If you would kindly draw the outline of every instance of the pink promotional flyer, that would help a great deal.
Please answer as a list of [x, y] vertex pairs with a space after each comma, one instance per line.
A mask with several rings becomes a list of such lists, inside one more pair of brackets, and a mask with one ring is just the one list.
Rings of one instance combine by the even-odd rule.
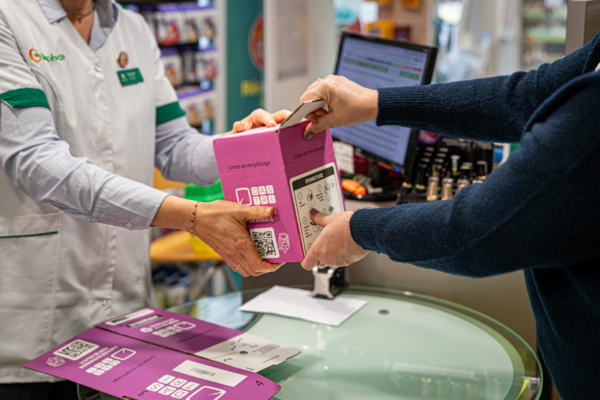
[[245, 399], [260, 400], [270, 398], [279, 391], [281, 386], [255, 373], [271, 366], [281, 364], [291, 357], [300, 353], [298, 349], [248, 334], [175, 313], [153, 308], [144, 308], [106, 321], [47, 352], [24, 366], [30, 369], [75, 382], [119, 398], [144, 399], [162, 399], [166, 397], [189, 400]]
[[152, 308], [145, 308], [134, 312], [118, 317], [97, 325], [97, 327], [122, 335], [154, 344], [174, 350], [183, 352], [253, 372], [259, 372], [269, 367], [283, 363], [289, 358], [301, 353], [298, 349], [249, 334], [213, 324], [187, 316]]
[[157, 346], [97, 328], [92, 328], [30, 362], [24, 367], [78, 383], [88, 387], [119, 398], [127, 397], [132, 399], [147, 400], [170, 398], [190, 400], [223, 399], [240, 400], [244, 399], [267, 400], [276, 394], [280, 389], [279, 385], [257, 374]]

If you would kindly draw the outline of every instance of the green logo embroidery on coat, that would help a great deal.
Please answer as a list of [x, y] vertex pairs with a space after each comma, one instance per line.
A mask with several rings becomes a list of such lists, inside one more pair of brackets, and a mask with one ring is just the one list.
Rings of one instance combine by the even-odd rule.
[[139, 69], [135, 67], [134, 69], [124, 70], [117, 72], [120, 82], [122, 86], [126, 86], [138, 83], [143, 82], [143, 78]]
[[47, 62], [60, 61], [64, 61], [65, 59], [65, 55], [58, 55], [56, 56], [51, 53], [51, 55], [47, 56], [33, 48], [32, 47], [29, 51], [29, 56], [31, 60], [37, 63], [38, 63], [43, 60]]

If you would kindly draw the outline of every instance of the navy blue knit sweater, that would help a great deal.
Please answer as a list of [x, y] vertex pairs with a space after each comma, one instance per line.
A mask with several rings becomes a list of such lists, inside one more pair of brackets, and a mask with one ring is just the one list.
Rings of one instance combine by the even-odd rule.
[[453, 200], [357, 211], [350, 221], [352, 237], [362, 248], [387, 254], [393, 260], [464, 276], [483, 277], [523, 269], [536, 321], [539, 346], [559, 391], [565, 400], [600, 399], [600, 72], [593, 73], [600, 60], [600, 33], [587, 45], [571, 55], [535, 71], [485, 79], [427, 86], [380, 89], [378, 125], [403, 125], [451, 136], [492, 142], [519, 142], [522, 146], [481, 185], [471, 185], [460, 191]]

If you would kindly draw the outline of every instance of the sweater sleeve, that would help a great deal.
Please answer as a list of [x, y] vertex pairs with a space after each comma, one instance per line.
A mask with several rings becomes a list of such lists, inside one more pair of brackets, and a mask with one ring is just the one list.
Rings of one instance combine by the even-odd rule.
[[563, 267], [600, 257], [597, 230], [600, 223], [600, 209], [597, 202], [600, 197], [600, 136], [597, 131], [600, 124], [600, 73], [594, 73], [578, 79], [561, 90], [544, 104], [534, 116], [523, 138], [521, 148], [482, 184], [467, 186], [452, 200], [398, 206], [390, 208], [360, 210], [353, 215], [350, 224], [352, 236], [362, 248], [386, 254], [393, 260], [460, 275], [480, 277], [533, 267]]
[[539, 69], [528, 72], [518, 72], [511, 75], [442, 84], [379, 89], [379, 112], [376, 125], [400, 125], [445, 135], [481, 141], [508, 142], [516, 142], [520, 141], [524, 126], [534, 112], [542, 103], [562, 86], [571, 80], [594, 70], [600, 61], [600, 33], [593, 40], [577, 51], [551, 64], [544, 64]]

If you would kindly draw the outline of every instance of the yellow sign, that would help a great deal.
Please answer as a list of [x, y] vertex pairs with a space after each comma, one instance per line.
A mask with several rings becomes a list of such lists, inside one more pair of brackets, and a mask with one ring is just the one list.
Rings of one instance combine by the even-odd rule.
[[263, 91], [263, 86], [262, 82], [254, 79], [250, 80], [243, 80], [240, 85], [240, 93], [241, 97], [255, 97], [261, 95]]

